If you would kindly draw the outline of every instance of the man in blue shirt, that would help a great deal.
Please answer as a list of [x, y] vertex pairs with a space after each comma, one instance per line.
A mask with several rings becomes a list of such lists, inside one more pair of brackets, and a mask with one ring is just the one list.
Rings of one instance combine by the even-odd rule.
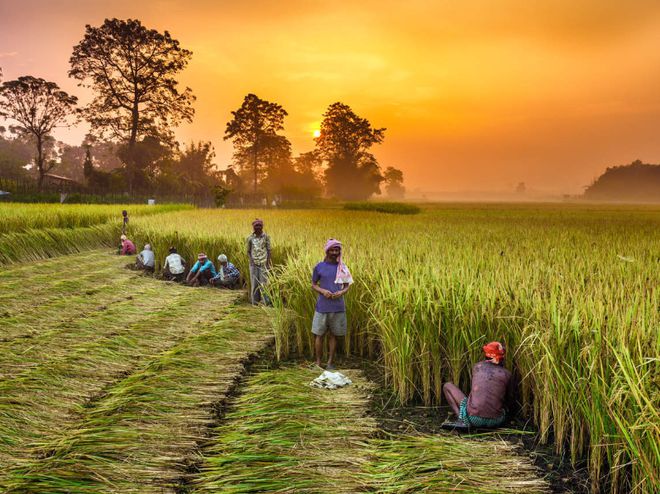
[[200, 253], [198, 256], [198, 260], [191, 269], [187, 277], [186, 282], [192, 286], [207, 285], [211, 279], [217, 275], [214, 264], [210, 261], [204, 253]]
[[325, 334], [329, 331], [328, 343], [329, 355], [326, 370], [335, 370], [333, 362], [337, 343], [337, 337], [346, 336], [347, 324], [344, 296], [353, 281], [348, 269], [341, 259], [341, 242], [331, 238], [325, 245], [325, 259], [314, 267], [312, 278], [312, 289], [319, 293], [312, 325], [312, 331], [315, 336], [315, 349], [316, 363], [320, 368]]

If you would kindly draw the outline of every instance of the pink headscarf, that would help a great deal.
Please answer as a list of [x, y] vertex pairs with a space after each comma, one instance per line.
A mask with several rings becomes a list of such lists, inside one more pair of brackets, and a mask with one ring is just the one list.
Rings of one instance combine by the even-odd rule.
[[252, 226], [255, 227], [256, 225], [260, 225], [263, 226], [264, 224], [263, 220], [259, 219], [255, 219], [252, 223]]
[[338, 257], [338, 265], [335, 283], [340, 284], [351, 284], [354, 282], [351, 274], [347, 266], [342, 260], [341, 252], [342, 246], [341, 242], [335, 239], [330, 238], [326, 243], [324, 249], [324, 250], [327, 255], [328, 250], [332, 248], [340, 248], [340, 254]]

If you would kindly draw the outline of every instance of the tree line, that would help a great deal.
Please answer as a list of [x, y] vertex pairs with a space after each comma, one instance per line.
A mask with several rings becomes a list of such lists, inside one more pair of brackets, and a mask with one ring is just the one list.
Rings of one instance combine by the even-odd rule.
[[[370, 148], [383, 142], [386, 129], [374, 127], [368, 120], [355, 114], [348, 105], [337, 101], [326, 108], [313, 150], [293, 156], [291, 143], [284, 133], [287, 111], [279, 104], [248, 93], [227, 124], [223, 138], [232, 142], [234, 149], [231, 165], [220, 171], [214, 164], [215, 153], [210, 141], [182, 145], [175, 140], [174, 130], [180, 123], [193, 121], [195, 96], [190, 88], [180, 86], [177, 78], [190, 62], [192, 54], [168, 33], [147, 28], [138, 20], [106, 19], [100, 27], [86, 26], [84, 37], [72, 50], [68, 75], [93, 93], [92, 102], [80, 108], [77, 98], [60, 89], [56, 83], [27, 75], [0, 84], [0, 115], [13, 123], [8, 127], [0, 127], [0, 173], [24, 173], [28, 160], [40, 190], [48, 173], [58, 171], [94, 187], [113, 192], [187, 193], [214, 190], [220, 194], [276, 195], [289, 199], [308, 199], [325, 195], [358, 201], [380, 193], [383, 185], [388, 196], [399, 199], [405, 194], [402, 171], [392, 167], [383, 170]], [[52, 138], [54, 128], [76, 125], [84, 119], [91, 127], [81, 146], [68, 146]]]

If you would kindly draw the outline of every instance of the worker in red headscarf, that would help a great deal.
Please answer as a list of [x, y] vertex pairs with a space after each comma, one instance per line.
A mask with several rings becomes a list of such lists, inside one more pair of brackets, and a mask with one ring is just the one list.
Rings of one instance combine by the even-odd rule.
[[454, 383], [444, 383], [443, 392], [450, 406], [459, 419], [458, 426], [462, 426], [482, 428], [493, 428], [501, 426], [506, 421], [506, 410], [512, 399], [512, 385], [511, 372], [504, 368], [503, 363], [505, 355], [505, 349], [501, 343], [494, 341], [482, 347], [486, 358], [474, 365], [472, 369], [472, 381], [470, 395], [466, 396]]

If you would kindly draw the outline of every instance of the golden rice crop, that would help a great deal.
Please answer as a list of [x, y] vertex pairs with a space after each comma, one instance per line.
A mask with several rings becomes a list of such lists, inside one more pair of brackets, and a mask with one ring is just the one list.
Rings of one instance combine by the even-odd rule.
[[201, 250], [214, 257], [223, 252], [246, 273], [245, 240], [254, 216], [263, 216], [274, 246], [275, 267], [269, 289], [279, 314], [278, 351], [283, 357], [290, 351], [311, 352], [309, 327], [314, 305], [309, 278], [314, 264], [323, 258], [322, 245], [331, 236], [345, 242], [345, 258], [357, 281], [347, 297], [350, 328], [346, 351], [383, 357], [388, 379], [401, 401], [420, 399], [427, 403], [441, 401], [441, 384], [449, 379], [467, 388], [471, 364], [481, 357], [481, 345], [494, 338], [507, 343], [509, 364], [520, 378], [524, 414], [533, 417], [544, 440], [553, 440], [558, 451], [569, 450], [573, 459], [588, 457], [594, 490], [609, 476], [611, 492], [649, 492], [660, 483], [660, 392], [657, 385], [660, 374], [660, 289], [660, 210], [656, 207], [494, 206], [430, 207], [418, 215], [406, 217], [354, 211], [197, 211], [166, 214], [136, 220], [133, 225], [138, 243], [151, 242], [161, 263], [170, 244], [191, 260]]

